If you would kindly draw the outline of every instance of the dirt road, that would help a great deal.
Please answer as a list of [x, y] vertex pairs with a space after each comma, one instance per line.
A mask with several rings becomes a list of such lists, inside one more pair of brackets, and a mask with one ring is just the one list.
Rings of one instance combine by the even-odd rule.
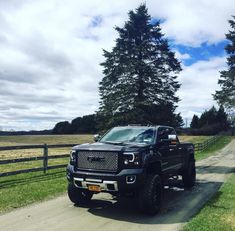
[[199, 210], [203, 205], [219, 188], [227, 178], [230, 172], [234, 171], [235, 167], [235, 139], [230, 144], [223, 149], [219, 154], [201, 161], [197, 162], [197, 184], [192, 190], [188, 191], [183, 189], [180, 182], [173, 182], [169, 188], [165, 187], [164, 205], [162, 211], [157, 215], [153, 217], [148, 217], [139, 213], [133, 199], [122, 199], [118, 201], [114, 200], [109, 196], [105, 194], [96, 195], [92, 201], [89, 208], [79, 208], [72, 205], [66, 196], [64, 196], [48, 201], [22, 208], [0, 216], [0, 231], [32, 231], [37, 230], [41, 231], [54, 230], [58, 231], [63, 230], [71, 231], [75, 230], [90, 231], [94, 230], [111, 231], [135, 231], [139, 230], [143, 231], [154, 230], [179, 230], [183, 224], [187, 222], [189, 218]]

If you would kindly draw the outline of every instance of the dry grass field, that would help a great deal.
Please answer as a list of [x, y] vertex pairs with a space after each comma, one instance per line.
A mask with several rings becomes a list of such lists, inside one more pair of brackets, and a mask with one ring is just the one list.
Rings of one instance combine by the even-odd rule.
[[[34, 136], [26, 135], [22, 135], [20, 136], [0, 136], [0, 146], [8, 146], [25, 145], [46, 144], [79, 144], [88, 142], [92, 142], [94, 136], [90, 135], [32, 135]], [[22, 157], [37, 156], [41, 156], [44, 150], [40, 149], [28, 149], [26, 150], [1, 151], [0, 154], [0, 159], [18, 158]], [[49, 149], [49, 155], [62, 154], [64, 154], [69, 153], [70, 149], [71, 148], [58, 148], [54, 149]]]
[[[20, 136], [0, 136], [0, 146], [12, 146], [19, 145], [52, 144], [79, 144], [89, 142], [93, 142], [93, 135], [32, 135], [34, 136], [26, 135], [22, 135]], [[43, 149], [27, 149], [25, 150], [18, 150], [0, 151], [0, 159], [9, 159], [26, 157], [43, 156]], [[30, 162], [16, 163], [4, 165], [0, 165], [0, 172], [5, 172], [24, 169], [36, 167], [42, 167], [42, 161], [32, 161]], [[179, 138], [181, 142], [191, 142], [195, 143], [202, 142], [211, 137], [205, 136], [180, 136]], [[50, 148], [48, 154], [49, 156], [54, 155], [69, 154], [71, 148], [69, 147], [67, 148]], [[50, 165], [65, 164], [68, 162], [68, 158], [64, 158], [62, 159], [50, 159], [48, 163]]]
[[[34, 136], [26, 135], [22, 135], [20, 136], [0, 136], [0, 146], [13, 146], [17, 145], [50, 144], [79, 144], [89, 142], [93, 142], [93, 135], [32, 135]], [[26, 150], [1, 151], [0, 152], [0, 159], [5, 159], [25, 157], [36, 156], [41, 156], [44, 150], [40, 149], [28, 149]], [[205, 141], [205, 140], [210, 138], [210, 136], [180, 136], [179, 138], [181, 142], [188, 142], [199, 143]], [[71, 148], [58, 148], [54, 149], [49, 149], [49, 155], [62, 154], [64, 154], [69, 153], [70, 149]]]

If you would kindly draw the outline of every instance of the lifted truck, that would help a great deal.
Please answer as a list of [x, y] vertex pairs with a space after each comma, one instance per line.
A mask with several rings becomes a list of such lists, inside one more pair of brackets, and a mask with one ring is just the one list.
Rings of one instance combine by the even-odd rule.
[[78, 145], [72, 148], [70, 158], [70, 162], [67, 167], [68, 191], [68, 195], [71, 201], [78, 205], [84, 204], [89, 202], [95, 193], [106, 192], [116, 196], [123, 196], [133, 194], [138, 198], [139, 205], [142, 211], [148, 214], [156, 214], [161, 208], [164, 185], [170, 177], [181, 175], [185, 188], [191, 188], [195, 183], [196, 177], [194, 151], [194, 145], [190, 143], [180, 143], [175, 131], [172, 127], [164, 126], [139, 126], [130, 126], [114, 127], [100, 138], [96, 136], [96, 143]]

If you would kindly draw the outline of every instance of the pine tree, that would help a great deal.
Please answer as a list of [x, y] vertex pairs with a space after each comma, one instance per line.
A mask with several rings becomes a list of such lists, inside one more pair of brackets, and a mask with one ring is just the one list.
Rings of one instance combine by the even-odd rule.
[[221, 87], [221, 90], [215, 91], [217, 92], [213, 95], [215, 100], [221, 105], [228, 109], [234, 109], [235, 107], [235, 16], [233, 16], [233, 20], [229, 20], [230, 25], [231, 29], [227, 35], [226, 33], [226, 37], [228, 41], [229, 39], [229, 43], [225, 48], [225, 49], [228, 55], [227, 60], [228, 70], [221, 71], [220, 79], [219, 79], [218, 83]]
[[228, 116], [225, 111], [223, 106], [220, 106], [220, 107], [217, 113], [216, 118], [216, 122], [220, 124], [222, 129], [224, 130], [228, 128], [229, 127]]
[[191, 128], [195, 128], [195, 129], [199, 128], [199, 117], [196, 115], [194, 115], [191, 122], [190, 126]]
[[206, 110], [202, 113], [200, 118], [199, 121], [199, 127], [201, 127], [211, 125], [216, 123], [217, 115], [217, 111], [215, 107], [213, 105], [208, 111]]
[[[156, 123], [156, 119], [152, 118], [160, 118], [158, 122], [160, 124], [165, 115], [160, 111], [156, 111], [155, 108], [160, 108], [165, 107], [170, 109], [170, 116], [169, 125], [179, 120], [180, 115], [175, 115], [176, 104], [179, 100], [175, 93], [179, 89], [180, 85], [177, 80], [177, 74], [181, 71], [181, 67], [173, 52], [171, 51], [167, 40], [161, 31], [159, 22], [153, 23], [147, 9], [145, 4], [141, 4], [135, 11], [129, 11], [129, 21], [125, 22], [124, 28], [117, 27], [115, 28], [119, 35], [115, 45], [111, 52], [104, 50], [105, 61], [101, 64], [104, 68], [103, 72], [104, 76], [101, 82], [99, 88], [101, 99], [100, 104], [99, 115], [107, 119], [107, 126], [112, 126], [117, 124], [136, 123]], [[149, 114], [150, 111], [155, 114]]]

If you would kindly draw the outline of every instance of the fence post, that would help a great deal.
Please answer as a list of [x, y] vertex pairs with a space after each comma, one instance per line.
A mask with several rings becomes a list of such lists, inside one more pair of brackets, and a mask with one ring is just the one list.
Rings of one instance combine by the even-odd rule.
[[43, 158], [44, 156], [43, 163], [43, 169], [44, 173], [46, 173], [48, 165], [48, 148], [47, 144], [44, 144], [43, 151]]

